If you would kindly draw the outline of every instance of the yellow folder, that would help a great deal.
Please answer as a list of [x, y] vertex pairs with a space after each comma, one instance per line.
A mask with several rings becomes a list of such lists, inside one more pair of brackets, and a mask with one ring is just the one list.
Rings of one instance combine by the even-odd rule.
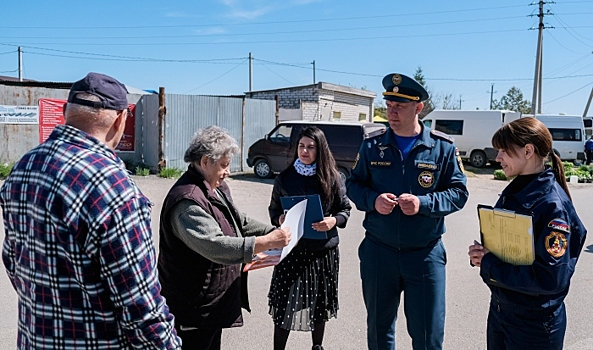
[[482, 205], [478, 205], [478, 211], [482, 244], [486, 248], [501, 260], [514, 265], [531, 265], [535, 259], [534, 250], [533, 219], [531, 215], [520, 214], [513, 211], [505, 210]]

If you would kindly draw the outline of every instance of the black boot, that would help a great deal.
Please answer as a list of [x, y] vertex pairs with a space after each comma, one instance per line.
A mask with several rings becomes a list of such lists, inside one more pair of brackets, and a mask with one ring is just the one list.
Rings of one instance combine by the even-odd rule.
[[312, 350], [324, 350], [323, 346], [319, 345], [314, 345], [312, 348]]

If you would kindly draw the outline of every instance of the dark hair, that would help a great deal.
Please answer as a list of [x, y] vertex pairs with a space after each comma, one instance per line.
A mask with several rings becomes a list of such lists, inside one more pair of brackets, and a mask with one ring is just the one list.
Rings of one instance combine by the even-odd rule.
[[321, 198], [323, 202], [329, 204], [333, 203], [334, 196], [339, 195], [342, 187], [341, 179], [337, 170], [336, 164], [323, 131], [314, 126], [309, 126], [301, 129], [296, 140], [294, 162], [298, 157], [298, 144], [303, 137], [311, 138], [315, 142], [316, 148], [316, 158], [315, 163], [317, 164], [316, 175], [320, 181], [322, 191]]
[[522, 147], [528, 144], [533, 144], [535, 154], [543, 159], [551, 158], [552, 164], [552, 168], [556, 180], [565, 191], [569, 198], [571, 198], [566, 181], [563, 165], [561, 159], [553, 151], [552, 145], [553, 143], [552, 137], [547, 127], [540, 121], [532, 117], [524, 117], [506, 124], [496, 131], [492, 138], [492, 145], [497, 149], [501, 149], [513, 156], [517, 156], [515, 146]]

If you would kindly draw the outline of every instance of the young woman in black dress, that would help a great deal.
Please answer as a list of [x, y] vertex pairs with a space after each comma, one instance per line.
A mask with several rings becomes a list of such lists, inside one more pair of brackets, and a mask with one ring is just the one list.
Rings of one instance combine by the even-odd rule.
[[350, 215], [351, 206], [324, 134], [320, 129], [312, 126], [302, 129], [297, 139], [297, 145], [293, 164], [277, 176], [275, 180], [269, 210], [270, 219], [273, 225], [280, 226], [284, 220], [284, 213], [280, 198], [286, 196], [320, 194], [325, 219], [312, 225], [314, 230], [327, 232], [327, 238], [319, 240], [302, 238], [291, 252], [280, 264], [275, 267], [268, 296], [271, 315], [275, 324], [274, 335], [274, 350], [284, 350], [291, 330], [312, 331], [313, 350], [323, 350], [322, 343], [326, 323], [330, 318], [337, 317], [338, 303], [339, 237], [336, 227], [344, 228]]

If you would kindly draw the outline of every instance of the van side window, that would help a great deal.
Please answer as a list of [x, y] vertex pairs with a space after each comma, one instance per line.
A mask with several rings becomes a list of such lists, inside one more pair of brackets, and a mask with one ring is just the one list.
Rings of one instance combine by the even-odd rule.
[[282, 125], [272, 133], [269, 138], [271, 142], [283, 143], [290, 142], [290, 137], [292, 129], [292, 125]]
[[426, 127], [431, 128], [432, 126], [432, 120], [424, 120], [423, 122]]
[[326, 137], [328, 144], [334, 147], [339, 146], [349, 146], [357, 142], [362, 140], [362, 133], [360, 127], [351, 127], [336, 125], [335, 126], [319, 125], [320, 129], [322, 130]]
[[582, 139], [581, 130], [577, 129], [569, 129], [553, 128], [549, 128], [549, 130], [551, 134], [554, 141], [582, 141]]
[[435, 129], [439, 131], [443, 132], [449, 135], [463, 135], [463, 120], [435, 120]]

